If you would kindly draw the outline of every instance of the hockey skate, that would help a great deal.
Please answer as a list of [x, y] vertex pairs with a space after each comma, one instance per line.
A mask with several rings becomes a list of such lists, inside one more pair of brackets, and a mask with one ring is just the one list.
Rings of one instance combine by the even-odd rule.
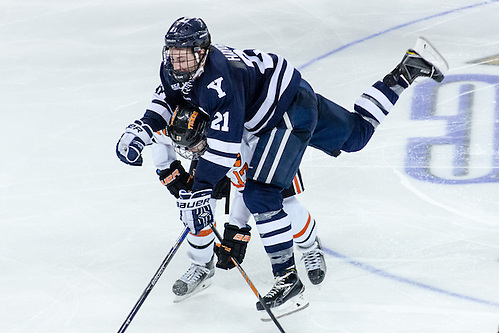
[[187, 271], [183, 274], [181, 278], [176, 281], [172, 287], [172, 290], [176, 297], [173, 302], [179, 302], [205, 289], [211, 285], [211, 279], [215, 272], [213, 259], [205, 265], [200, 265], [193, 263], [190, 266]]
[[[420, 81], [424, 78], [429, 78], [439, 82], [443, 80], [445, 75], [448, 70], [448, 64], [441, 54], [423, 37], [419, 37], [415, 45], [414, 49], [407, 50], [402, 60], [392, 72], [385, 76], [383, 82], [390, 87], [400, 84], [405, 87], [409, 86], [414, 82]], [[400, 80], [401, 78], [404, 82], [401, 84]]]
[[[270, 291], [263, 298], [265, 304], [269, 307], [276, 318], [282, 317], [303, 309], [307, 307], [310, 303], [303, 296], [305, 288], [299, 278], [295, 266], [289, 268], [280, 275], [276, 276], [274, 284]], [[261, 303], [257, 301], [256, 306], [257, 310], [261, 312], [262, 317], [261, 318], [262, 321], [269, 321], [271, 320]]]
[[307, 248], [299, 248], [303, 254], [301, 259], [304, 263], [307, 274], [309, 279], [312, 284], [317, 285], [323, 282], [327, 270], [326, 263], [324, 258], [324, 254], [319, 238], [317, 237], [314, 243], [311, 247]]

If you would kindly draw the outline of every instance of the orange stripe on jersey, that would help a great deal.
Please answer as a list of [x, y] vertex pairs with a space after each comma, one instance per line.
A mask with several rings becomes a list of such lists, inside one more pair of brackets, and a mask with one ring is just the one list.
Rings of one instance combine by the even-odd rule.
[[[204, 237], [209, 235], [213, 232], [211, 228], [210, 229], [202, 230], [199, 234], [195, 235], [191, 233], [191, 235], [193, 235], [197, 237]], [[214, 223], [214, 226], [216, 226], [216, 223]]]
[[306, 224], [302, 230], [293, 236], [293, 238], [297, 238], [301, 236], [305, 233], [309, 226], [311, 221], [311, 216], [309, 212], [308, 217], [308, 219], [306, 223]]

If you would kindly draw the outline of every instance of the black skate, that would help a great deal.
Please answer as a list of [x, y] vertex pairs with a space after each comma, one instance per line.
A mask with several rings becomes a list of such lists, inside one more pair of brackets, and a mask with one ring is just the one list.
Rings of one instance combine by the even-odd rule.
[[308, 277], [312, 284], [317, 285], [323, 282], [327, 270], [326, 263], [324, 258], [324, 254], [319, 238], [317, 237], [314, 243], [311, 247], [307, 248], [300, 248], [300, 250], [303, 254], [302, 257]]
[[[444, 74], [448, 69], [448, 65], [444, 58], [440, 54], [427, 40], [422, 37], [419, 37], [414, 48], [407, 50], [402, 60], [392, 72], [385, 76], [383, 82], [390, 87], [400, 84], [405, 87], [409, 86], [418, 78], [430, 78], [440, 83], [444, 78]], [[401, 84], [400, 79], [401, 79], [405, 82]]]
[[211, 285], [211, 279], [215, 272], [213, 260], [212, 260], [205, 265], [200, 265], [193, 263], [191, 265], [181, 278], [176, 281], [172, 287], [173, 293], [177, 296], [173, 302], [178, 302], [183, 300], [205, 289]]
[[[306, 308], [310, 304], [304, 299], [303, 295], [305, 288], [299, 278], [296, 269], [293, 267], [289, 268], [280, 275], [276, 276], [274, 284], [270, 291], [263, 298], [264, 302], [271, 310], [276, 318], [284, 316]], [[257, 310], [262, 312], [262, 320], [267, 321], [271, 320], [261, 303], [257, 301], [256, 306]]]

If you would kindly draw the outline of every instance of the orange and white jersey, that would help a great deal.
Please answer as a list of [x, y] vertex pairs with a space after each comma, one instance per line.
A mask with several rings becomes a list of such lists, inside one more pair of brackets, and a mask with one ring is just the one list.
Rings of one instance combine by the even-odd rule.
[[248, 169], [248, 165], [252, 158], [254, 149], [258, 141], [257, 137], [246, 132], [243, 136], [242, 142], [240, 146], [240, 151], [238, 155], [235, 163], [231, 170], [227, 174], [231, 181], [234, 186], [241, 192], [244, 188]]
[[151, 147], [153, 161], [157, 169], [162, 170], [169, 168], [171, 163], [177, 159], [177, 155], [173, 147], [173, 142], [167, 134], [165, 128], [164, 130], [153, 133], [153, 143]]

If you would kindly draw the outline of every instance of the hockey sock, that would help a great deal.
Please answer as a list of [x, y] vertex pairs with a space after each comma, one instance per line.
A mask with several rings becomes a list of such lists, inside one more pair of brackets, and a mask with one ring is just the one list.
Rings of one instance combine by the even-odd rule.
[[282, 210], [258, 214], [254, 214], [255, 219], [260, 236], [266, 252], [270, 259], [274, 275], [285, 270], [287, 268], [294, 265], [293, 240], [293, 236], [290, 217]]
[[200, 265], [204, 265], [212, 259], [214, 253], [213, 249], [213, 245], [215, 236], [210, 227], [205, 227], [198, 235], [194, 235], [190, 233], [187, 235], [187, 239], [189, 246], [187, 253], [190, 260], [195, 263]]
[[317, 225], [315, 221], [308, 211], [300, 202], [295, 196], [284, 199], [283, 204], [285, 210], [291, 218], [292, 222], [292, 230], [293, 234], [294, 242], [299, 248], [307, 248], [313, 245], [317, 234]]
[[376, 128], [384, 119], [398, 100], [400, 93], [405, 89], [404, 82], [400, 82], [392, 87], [390, 87], [383, 82], [378, 81], [364, 93], [361, 96], [355, 103], [354, 108], [355, 112], [362, 116], [362, 118], [372, 124]]

